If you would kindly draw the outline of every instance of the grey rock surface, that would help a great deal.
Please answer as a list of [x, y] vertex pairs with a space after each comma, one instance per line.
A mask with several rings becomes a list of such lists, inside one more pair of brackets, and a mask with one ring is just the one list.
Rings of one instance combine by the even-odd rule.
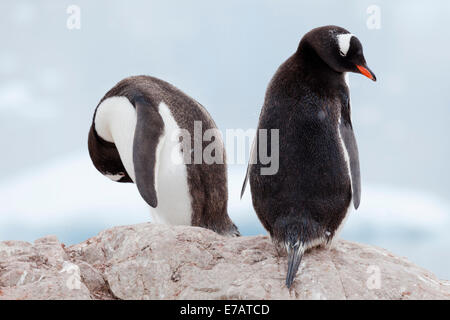
[[50, 236], [36, 240], [33, 244], [19, 241], [0, 241], [0, 299], [450, 299], [450, 282], [437, 279], [433, 274], [400, 257], [395, 256], [387, 251], [376, 247], [339, 240], [333, 248], [316, 249], [305, 255], [293, 286], [290, 291], [285, 286], [286, 258], [278, 256], [269, 238], [265, 236], [226, 238], [205, 229], [193, 227], [173, 227], [147, 223], [138, 225], [117, 227], [106, 230], [82, 243], [67, 248], [54, 237]]

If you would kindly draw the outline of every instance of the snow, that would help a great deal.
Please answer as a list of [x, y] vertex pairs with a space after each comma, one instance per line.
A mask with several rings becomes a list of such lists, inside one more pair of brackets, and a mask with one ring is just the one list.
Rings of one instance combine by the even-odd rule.
[[54, 161], [45, 165], [30, 169], [15, 177], [0, 183], [0, 200], [2, 204], [0, 211], [0, 240], [10, 239], [31, 241], [38, 237], [51, 233], [55, 234], [63, 241], [70, 243], [81, 241], [88, 233], [90, 237], [105, 228], [117, 225], [131, 224], [149, 221], [149, 212], [145, 203], [138, 194], [134, 184], [125, 184], [113, 182], [101, 175], [93, 166], [88, 154], [75, 154]]

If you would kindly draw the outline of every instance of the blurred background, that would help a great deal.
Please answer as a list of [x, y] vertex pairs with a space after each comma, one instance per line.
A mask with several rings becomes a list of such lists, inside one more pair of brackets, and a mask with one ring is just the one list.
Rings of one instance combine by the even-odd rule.
[[[449, 144], [450, 94], [448, 76], [450, 71], [448, 19], [450, 12], [450, 1], [346, 1], [289, 1], [285, 0], [223, 1], [32, 1], [14, 0], [0, 3], [0, 125], [0, 240], [32, 240], [48, 234], [55, 234], [68, 245], [82, 241], [108, 227], [150, 221], [149, 211], [134, 185], [113, 183], [94, 169], [87, 152], [87, 136], [95, 107], [107, 90], [124, 77], [139, 74], [153, 75], [173, 84], [206, 106], [221, 130], [255, 128], [268, 82], [280, 64], [294, 52], [303, 34], [317, 26], [335, 24], [346, 28], [361, 39], [368, 64], [377, 76], [379, 82], [374, 83], [360, 75], [350, 74], [353, 123], [359, 145], [363, 188], [361, 208], [350, 215], [341, 238], [383, 247], [432, 271], [442, 278], [450, 279], [450, 197]], [[247, 165], [229, 165], [229, 213], [244, 235], [265, 234], [251, 205], [249, 189], [241, 202], [238, 196]], [[76, 5], [80, 12], [80, 29], [68, 20], [75, 11], [66, 12], [70, 5]]]

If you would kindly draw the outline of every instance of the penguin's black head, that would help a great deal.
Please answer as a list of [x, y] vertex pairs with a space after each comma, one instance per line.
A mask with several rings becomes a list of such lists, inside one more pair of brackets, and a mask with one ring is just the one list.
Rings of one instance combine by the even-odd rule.
[[305, 35], [300, 43], [299, 49], [303, 47], [311, 47], [319, 57], [331, 68], [337, 72], [351, 72], [360, 73], [372, 80], [376, 81], [375, 75], [368, 67], [363, 54], [363, 49], [361, 43], [358, 38], [343, 28], [336, 26], [324, 26], [312, 30]]

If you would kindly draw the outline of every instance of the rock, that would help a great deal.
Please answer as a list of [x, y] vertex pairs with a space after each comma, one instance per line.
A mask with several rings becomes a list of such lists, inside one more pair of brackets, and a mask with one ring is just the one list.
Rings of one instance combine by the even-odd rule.
[[29, 243], [18, 241], [8, 241], [0, 242], [0, 299], [91, 299], [91, 294], [84, 284], [80, 280], [80, 271], [78, 265], [71, 263], [61, 243], [54, 236], [48, 236], [35, 241], [33, 245]]
[[37, 240], [33, 244], [19, 241], [0, 241], [0, 299], [450, 299], [450, 282], [438, 280], [433, 274], [383, 249], [341, 240], [331, 249], [316, 249], [306, 254], [291, 290], [285, 288], [286, 258], [277, 256], [273, 246], [267, 236], [228, 238], [220, 236], [209, 230], [193, 227], [172, 227], [147, 223], [131, 226], [116, 227], [102, 232], [98, 235], [82, 243], [66, 248], [54, 237], [47, 237]]

